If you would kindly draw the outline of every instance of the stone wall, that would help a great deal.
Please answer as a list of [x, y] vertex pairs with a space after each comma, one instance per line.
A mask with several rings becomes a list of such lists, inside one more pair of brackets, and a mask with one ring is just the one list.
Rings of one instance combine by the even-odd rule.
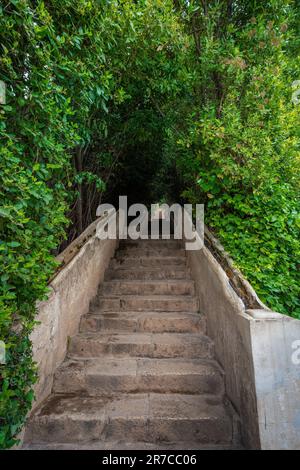
[[224, 270], [206, 246], [200, 251], [186, 251], [200, 302], [200, 310], [207, 315], [208, 335], [214, 340], [217, 358], [225, 370], [226, 378], [226, 391], [228, 396], [240, 417], [243, 442], [245, 447], [253, 449], [300, 449], [300, 365], [292, 361], [293, 349], [296, 340], [300, 340], [300, 321], [271, 311], [265, 308], [247, 310], [244, 302], [237, 294]]
[[[39, 303], [37, 321], [39, 322], [31, 336], [33, 347], [34, 359], [38, 366], [39, 379], [35, 387], [36, 401], [33, 409], [51, 393], [54, 373], [65, 357], [68, 343], [68, 338], [78, 332], [80, 317], [89, 311], [90, 301], [95, 297], [99, 284], [103, 279], [105, 271], [108, 266], [110, 259], [114, 254], [118, 241], [114, 240], [101, 240], [96, 237], [95, 230], [99, 221], [96, 221], [76, 240], [59, 256], [60, 260], [70, 260], [58, 273], [50, 283], [50, 294], [47, 301]], [[100, 222], [104, 225], [107, 219], [105, 216]], [[76, 250], [75, 256], [69, 253]], [[86, 241], [82, 245], [82, 239]], [[77, 251], [75, 246], [79, 247]]]

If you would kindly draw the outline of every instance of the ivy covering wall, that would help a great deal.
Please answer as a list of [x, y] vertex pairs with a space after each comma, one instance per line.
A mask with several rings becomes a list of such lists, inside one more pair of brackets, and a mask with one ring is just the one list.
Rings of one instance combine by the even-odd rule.
[[0, 448], [8, 448], [14, 444], [33, 399], [32, 387], [38, 373], [33, 363], [29, 336], [35, 322], [36, 302], [47, 296], [47, 284], [56, 267], [55, 254], [78, 235], [95, 217], [95, 210], [100, 200], [113, 201], [118, 194], [129, 194], [133, 202], [156, 202], [161, 199], [206, 203], [206, 222], [214, 231], [260, 296], [273, 309], [300, 319], [299, 264], [299, 136], [299, 106], [292, 101], [292, 83], [300, 78], [299, 6], [296, 1], [275, 0], [264, 2], [244, 0], [235, 1], [107, 0], [36, 0], [3, 0], [0, 5], [0, 80], [6, 84], [6, 105], [0, 104], [0, 336], [6, 345], [6, 364], [0, 366]]

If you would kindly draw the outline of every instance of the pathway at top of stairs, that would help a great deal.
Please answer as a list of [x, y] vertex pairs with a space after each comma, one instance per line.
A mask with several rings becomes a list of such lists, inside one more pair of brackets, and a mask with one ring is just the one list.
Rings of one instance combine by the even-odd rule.
[[37, 449], [230, 449], [238, 447], [238, 434], [236, 420], [224, 393], [224, 378], [222, 370], [214, 358], [214, 344], [206, 335], [205, 317], [199, 313], [198, 303], [185, 252], [176, 240], [122, 241], [120, 247], [111, 263], [96, 300], [92, 304], [90, 312], [82, 317], [79, 334], [70, 339], [67, 357], [56, 373], [52, 394], [35, 412], [30, 419], [26, 429], [24, 448]]

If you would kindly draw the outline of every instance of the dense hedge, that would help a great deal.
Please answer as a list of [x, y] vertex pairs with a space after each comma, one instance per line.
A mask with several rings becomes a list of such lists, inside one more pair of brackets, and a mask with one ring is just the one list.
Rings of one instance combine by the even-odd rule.
[[128, 193], [132, 200], [155, 202], [161, 198], [206, 202], [206, 222], [215, 230], [238, 265], [270, 307], [299, 318], [299, 278], [297, 260], [299, 253], [299, 108], [291, 102], [292, 82], [299, 79], [299, 37], [297, 33], [299, 10], [296, 2], [273, 0], [268, 2], [240, 1], [128, 0], [95, 1], [85, 0], [3, 0], [0, 7], [0, 79], [6, 83], [7, 105], [0, 105], [0, 278], [0, 337], [7, 345], [7, 364], [0, 369], [0, 449], [12, 446], [31, 405], [36, 371], [32, 361], [29, 335], [34, 325], [36, 301], [45, 297], [49, 278], [56, 266], [54, 257], [65, 236], [70, 242], [93, 219], [100, 197], [111, 201], [120, 193]]

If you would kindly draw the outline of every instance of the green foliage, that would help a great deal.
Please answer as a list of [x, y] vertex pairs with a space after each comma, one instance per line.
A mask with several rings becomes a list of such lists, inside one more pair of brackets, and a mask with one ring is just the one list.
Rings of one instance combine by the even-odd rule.
[[298, 55], [294, 53], [298, 41], [294, 27], [294, 20], [298, 11], [294, 2], [274, 2], [264, 2], [263, 7], [254, 2], [231, 2], [231, 10], [227, 10], [228, 2], [203, 2], [203, 7], [194, 10], [195, 2], [190, 2], [190, 9], [184, 17], [185, 28], [194, 39], [194, 51], [188, 62], [195, 71], [194, 80], [187, 86], [194, 91], [194, 104], [187, 100], [183, 101], [173, 124], [165, 151], [174, 153], [177, 167], [183, 179], [182, 195], [191, 202], [206, 202], [206, 222], [216, 233], [238, 266], [252, 284], [263, 301], [272, 309], [300, 318], [299, 239], [299, 183], [300, 179], [299, 136], [299, 107], [292, 103], [292, 85], [300, 68], [299, 48]]

